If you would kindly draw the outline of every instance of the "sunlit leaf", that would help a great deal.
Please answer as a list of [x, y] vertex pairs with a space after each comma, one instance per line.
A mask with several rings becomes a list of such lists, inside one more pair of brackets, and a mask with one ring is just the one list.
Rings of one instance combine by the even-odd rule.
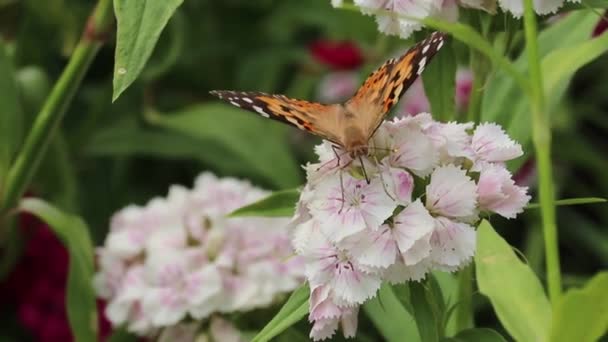
[[62, 242], [68, 251], [69, 255], [69, 269], [68, 274], [66, 303], [68, 318], [72, 332], [76, 341], [83, 342], [93, 341], [97, 340], [97, 315], [95, 293], [92, 284], [92, 280], [94, 269], [93, 245], [86, 224], [79, 217], [67, 214], [41, 200], [35, 199], [24, 199], [20, 205], [20, 209], [31, 213], [45, 221]]
[[550, 341], [555, 342], [565, 342], [574, 341], [587, 342], [598, 341], [608, 330], [608, 294], [606, 290], [608, 289], [608, 272], [602, 272], [593, 277], [583, 288], [570, 290], [561, 297], [553, 315], [551, 337]]
[[252, 340], [252, 342], [264, 342], [269, 341], [283, 331], [299, 321], [307, 315], [309, 310], [309, 305], [308, 301], [310, 294], [310, 290], [307, 284], [303, 284], [299, 288], [295, 290], [280, 310], [274, 317]]
[[[363, 309], [369, 318], [386, 340], [392, 342], [407, 341], [414, 342], [421, 341], [413, 315], [407, 310], [395, 293], [392, 286], [385, 284], [380, 288], [377, 296], [363, 304]], [[409, 295], [407, 299], [409, 302]]]
[[256, 202], [233, 211], [229, 216], [233, 217], [246, 216], [282, 217], [289, 217], [293, 216], [296, 204], [300, 196], [300, 193], [298, 189], [287, 189], [289, 190], [278, 191]]
[[114, 0], [114, 9], [117, 21], [117, 31], [112, 100], [116, 100], [121, 93], [137, 78], [151, 54], [163, 29], [174, 12], [184, 0], [167, 0], [163, 1], [143, 0], [134, 1], [128, 0]]
[[483, 220], [478, 229], [477, 252], [475, 258], [477, 285], [481, 293], [488, 297], [501, 323], [514, 339], [520, 341], [545, 341], [548, 336], [551, 319], [551, 307], [539, 280], [531, 269], [519, 259], [508, 243], [494, 231], [490, 223]]
[[439, 327], [441, 320], [440, 313], [436, 311], [434, 306], [436, 298], [433, 297], [433, 293], [428, 283], [426, 284], [415, 282], [410, 282], [410, 294], [413, 311], [420, 336], [422, 341], [428, 342], [439, 341], [441, 333]]

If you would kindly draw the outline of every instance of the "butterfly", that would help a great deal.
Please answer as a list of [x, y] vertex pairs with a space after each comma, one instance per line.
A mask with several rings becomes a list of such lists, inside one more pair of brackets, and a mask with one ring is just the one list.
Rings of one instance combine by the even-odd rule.
[[368, 154], [368, 142], [381, 124], [384, 118], [420, 74], [433, 57], [442, 47], [446, 38], [441, 32], [435, 32], [411, 48], [399, 58], [390, 59], [372, 73], [368, 77], [352, 98], [344, 103], [334, 104], [324, 104], [295, 99], [282, 95], [275, 95], [258, 92], [211, 91], [211, 94], [235, 106], [255, 112], [264, 117], [280, 121], [309, 132], [331, 142], [342, 149], [353, 158]]

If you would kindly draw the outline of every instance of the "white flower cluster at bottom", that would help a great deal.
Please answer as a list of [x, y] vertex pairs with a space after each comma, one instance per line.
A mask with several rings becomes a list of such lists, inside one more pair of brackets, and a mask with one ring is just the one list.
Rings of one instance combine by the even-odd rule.
[[[192, 325], [183, 325], [187, 317], [200, 321], [216, 313], [240, 312], [271, 305], [278, 295], [294, 290], [303, 281], [303, 269], [300, 257], [294, 257], [286, 227], [289, 220], [277, 218], [226, 218], [227, 213], [260, 199], [269, 193], [253, 187], [249, 183], [228, 178], [220, 180], [208, 172], [198, 177], [192, 190], [179, 186], [171, 187], [167, 198], [155, 198], [145, 206], [127, 206], [112, 217], [110, 231], [104, 246], [97, 251], [99, 268], [94, 280], [98, 295], [108, 301], [106, 315], [114, 326], [126, 325], [129, 330], [142, 336], [160, 335], [173, 340], [175, 335], [193, 332]], [[230, 333], [229, 323], [214, 316], [211, 322], [209, 334], [214, 335]]]
[[383, 123], [370, 142], [369, 155], [353, 159], [346, 153], [334, 150], [328, 141], [316, 147], [319, 163], [306, 165], [308, 182], [302, 192], [293, 222], [293, 244], [297, 253], [305, 259], [305, 273], [311, 289], [309, 320], [314, 323], [309, 337], [317, 341], [332, 336], [340, 325], [346, 338], [356, 334], [358, 307], [374, 296], [384, 280], [394, 284], [423, 279], [430, 270], [455, 271], [469, 263], [475, 251], [476, 239], [474, 224], [478, 222], [480, 214], [496, 213], [507, 218], [514, 218], [530, 200], [526, 188], [516, 186], [503, 162], [522, 155], [521, 146], [510, 139], [498, 124], [486, 123], [475, 126], [471, 123], [438, 123], [424, 113]]

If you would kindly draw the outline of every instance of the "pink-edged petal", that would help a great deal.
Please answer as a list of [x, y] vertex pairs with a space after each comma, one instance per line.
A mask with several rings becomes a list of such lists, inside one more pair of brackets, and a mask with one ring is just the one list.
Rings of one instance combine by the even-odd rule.
[[335, 294], [338, 298], [343, 300], [351, 305], [356, 304], [361, 304], [374, 296], [380, 287], [381, 283], [381, 279], [379, 275], [366, 273], [357, 268], [356, 264], [348, 260], [344, 260], [336, 263], [334, 277], [330, 283]]
[[435, 268], [447, 271], [453, 271], [467, 264], [472, 258], [474, 254], [476, 245], [476, 233], [474, 229], [467, 224], [453, 221], [443, 217], [439, 217], [435, 219], [435, 229], [430, 240], [432, 248], [430, 258]]
[[502, 127], [494, 123], [485, 123], [478, 125], [473, 134], [471, 145], [472, 150], [479, 159], [489, 162], [501, 162], [513, 159], [523, 155], [523, 153], [521, 145], [512, 140], [505, 132]]
[[394, 218], [393, 236], [398, 246], [401, 253], [406, 253], [412, 248], [417, 241], [432, 232], [434, 225], [433, 219], [427, 210], [419, 199], [418, 199], [409, 205]]
[[409, 170], [417, 176], [424, 177], [428, 175], [437, 164], [439, 156], [434, 144], [432, 140], [418, 129], [411, 128], [409, 129], [402, 129], [394, 136], [393, 145], [394, 152], [391, 153], [390, 158], [391, 165], [403, 167]]
[[426, 260], [410, 266], [405, 265], [402, 261], [399, 261], [388, 268], [385, 273], [385, 279], [392, 284], [399, 284], [404, 283], [408, 281], [419, 281], [424, 279], [430, 268], [430, 264]]
[[152, 324], [158, 326], [166, 326], [175, 324], [186, 316], [188, 305], [186, 298], [174, 288], [168, 287], [161, 288], [154, 288], [150, 289], [145, 293], [142, 301], [143, 309], [150, 317]]
[[382, 180], [384, 181], [386, 189], [393, 198], [401, 205], [406, 205], [410, 203], [414, 186], [414, 180], [411, 174], [409, 174], [405, 169], [390, 167], [384, 167], [382, 173]]
[[338, 328], [339, 321], [338, 317], [333, 319], [322, 319], [315, 321], [311, 330], [309, 336], [313, 341], [321, 341], [329, 338], [333, 336]]
[[357, 241], [352, 247], [348, 249], [351, 255], [356, 259], [359, 264], [370, 267], [381, 268], [385, 268], [394, 263], [397, 257], [398, 253], [397, 245], [392, 235], [391, 228], [384, 224], [379, 230], [375, 231], [366, 230], [352, 237], [352, 239]]
[[478, 185], [479, 204], [481, 209], [495, 212], [504, 217], [509, 218], [513, 218], [519, 213], [523, 212], [524, 207], [529, 201], [531, 197], [527, 193], [527, 187], [521, 187], [516, 185], [509, 171], [504, 167], [500, 165], [487, 165], [481, 170]]
[[365, 180], [358, 180], [344, 173], [342, 186], [339, 176], [333, 176], [319, 184], [310, 205], [310, 211], [313, 217], [320, 223], [322, 231], [331, 241], [339, 241], [366, 228], [376, 229], [391, 215], [397, 204], [386, 194], [378, 177], [374, 179], [368, 185]]
[[358, 324], [358, 317], [359, 307], [349, 308], [349, 309], [345, 310], [341, 318], [341, 326], [344, 338], [354, 338], [356, 335]]
[[429, 184], [426, 188], [426, 207], [432, 213], [455, 218], [466, 217], [474, 215], [477, 202], [477, 188], [475, 183], [466, 173], [466, 171], [457, 166], [451, 164], [436, 168], [431, 175], [431, 180]]

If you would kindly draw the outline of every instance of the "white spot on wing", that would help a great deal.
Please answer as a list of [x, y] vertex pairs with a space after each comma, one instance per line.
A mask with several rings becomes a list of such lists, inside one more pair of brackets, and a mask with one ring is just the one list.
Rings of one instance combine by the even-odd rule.
[[438, 45], [437, 48], [437, 50], [441, 49], [442, 45], [443, 47], [444, 42], [445, 41], [441, 40]]
[[252, 106], [252, 108], [262, 116], [269, 119], [270, 115], [264, 111], [261, 107], [257, 106]]
[[243, 99], [243, 101], [250, 103], [254, 103], [252, 102], [254, 101], [249, 98], [245, 97], [241, 99]]
[[233, 101], [230, 101], [231, 104], [238, 107], [240, 107], [242, 106], [238, 103]]
[[425, 45], [422, 50], [422, 53], [425, 54], [426, 54], [426, 53], [430, 47], [430, 45]]
[[423, 71], [425, 67], [426, 63], [426, 56], [424, 56], [420, 61], [418, 67], [417, 74], [420, 75]]

